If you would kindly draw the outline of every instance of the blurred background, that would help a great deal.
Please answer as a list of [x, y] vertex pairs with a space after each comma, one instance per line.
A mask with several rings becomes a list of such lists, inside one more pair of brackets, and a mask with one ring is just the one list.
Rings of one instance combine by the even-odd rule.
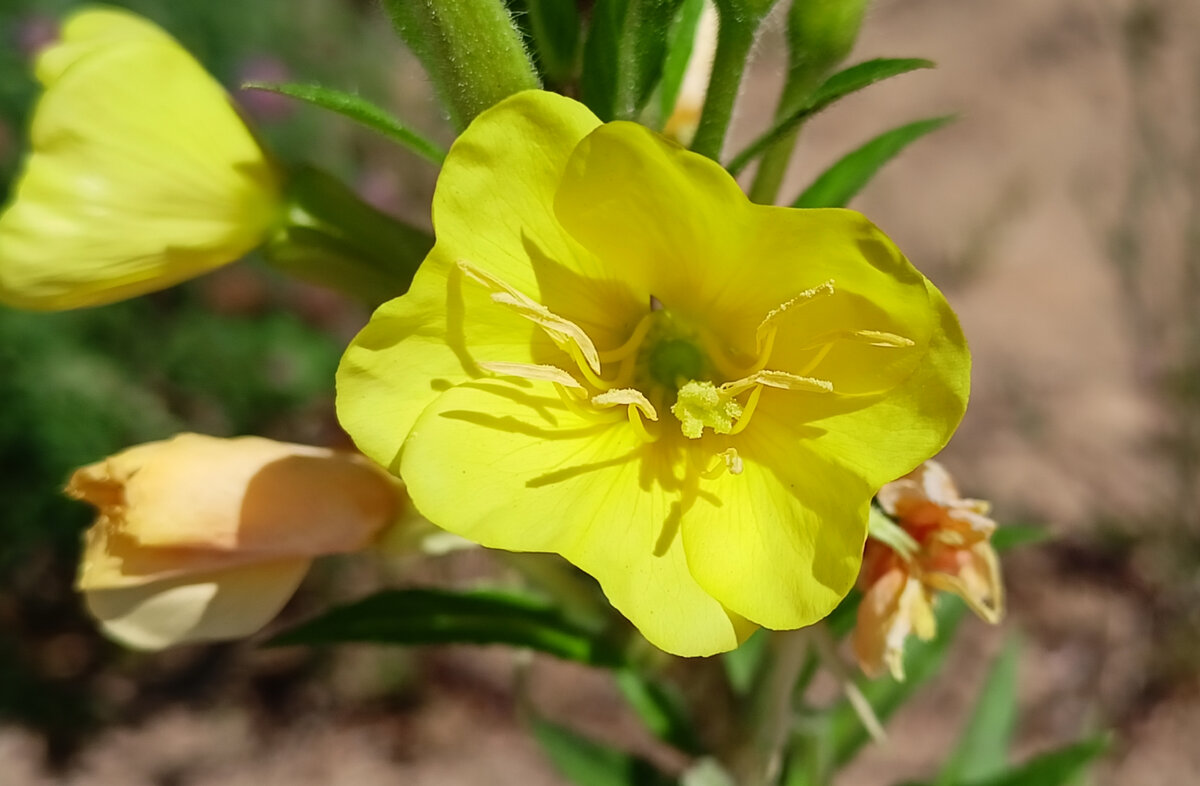
[[[905, 151], [856, 201], [946, 293], [961, 317], [975, 354], [973, 401], [966, 420], [943, 458], [967, 495], [993, 499], [999, 522], [1044, 525], [1054, 538], [1005, 559], [1011, 614], [997, 630], [973, 620], [962, 626], [947, 669], [889, 724], [890, 742], [872, 748], [840, 777], [845, 786], [870, 786], [929, 776], [950, 748], [992, 657], [1014, 635], [1023, 641], [1018, 752], [1032, 754], [1105, 727], [1115, 730], [1113, 749], [1094, 775], [1095, 784], [1200, 784], [1200, 380], [1200, 5], [1188, 0], [1012, 0], [876, 0], [852, 58], [926, 56], [940, 64], [852, 96], [806, 125], [784, 195], [793, 195], [834, 159], [884, 129], [924, 117], [958, 112], [959, 121]], [[252, 259], [184, 286], [111, 307], [58, 314], [0, 311], [0, 785], [173, 786], [560, 783], [516, 721], [508, 653], [448, 648], [426, 654], [347, 646], [334, 651], [257, 649], [251, 644], [188, 648], [155, 655], [128, 653], [97, 637], [70, 586], [88, 510], [58, 495], [69, 471], [127, 446], [186, 430], [332, 444], [341, 440], [333, 415], [333, 372], [343, 345], [368, 316], [358, 305], [278, 277]], [[117, 2], [164, 25], [231, 89], [244, 80], [318, 82], [363, 93], [438, 140], [451, 138], [418, 67], [370, 0], [262, 0], [238, 4], [187, 0]], [[238, 98], [276, 151], [335, 171], [374, 204], [426, 226], [434, 168], [341, 119], [272, 94], [242, 93]], [[55, 35], [56, 19], [77, 4], [60, 0], [4, 0], [0, 7], [0, 195], [5, 194], [21, 156], [34, 88], [28, 57]], [[539, 658], [533, 663], [535, 698], [547, 713], [656, 757], [603, 675]], [[785, 61], [778, 22], [760, 43], [730, 147], [749, 139], [772, 115]], [[390, 567], [333, 562], [316, 571], [284, 616], [291, 620], [375, 586]], [[469, 556], [429, 568], [438, 580], [478, 569]]]

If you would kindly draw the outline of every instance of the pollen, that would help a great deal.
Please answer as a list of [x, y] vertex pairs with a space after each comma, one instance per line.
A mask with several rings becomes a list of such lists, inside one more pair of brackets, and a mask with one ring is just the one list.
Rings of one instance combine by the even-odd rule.
[[712, 428], [716, 434], [732, 434], [736, 423], [743, 413], [743, 408], [731, 395], [721, 390], [710, 381], [697, 381], [693, 380], [688, 382], [679, 389], [677, 399], [671, 410], [680, 422], [683, 435], [694, 440], [701, 436], [705, 427]]

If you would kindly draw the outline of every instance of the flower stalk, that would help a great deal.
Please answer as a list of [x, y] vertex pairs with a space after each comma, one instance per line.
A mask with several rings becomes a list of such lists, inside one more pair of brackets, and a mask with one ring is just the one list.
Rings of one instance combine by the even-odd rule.
[[717, 42], [706, 98], [692, 146], [693, 151], [717, 161], [721, 155], [742, 79], [757, 30], [770, 5], [760, 11], [733, 0], [723, 0], [717, 3], [719, 22]]
[[457, 129], [463, 130], [478, 113], [517, 92], [540, 87], [536, 71], [510, 15], [502, 0], [386, 0], [383, 4], [399, 34], [424, 65], [444, 106]]

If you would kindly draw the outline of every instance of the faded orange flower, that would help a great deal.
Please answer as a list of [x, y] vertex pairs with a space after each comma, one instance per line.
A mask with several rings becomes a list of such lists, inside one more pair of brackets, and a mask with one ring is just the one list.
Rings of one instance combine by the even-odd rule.
[[854, 652], [863, 671], [872, 677], [882, 673], [885, 665], [897, 680], [903, 680], [903, 645], [910, 632], [927, 641], [937, 634], [933, 603], [937, 592], [950, 592], [962, 598], [975, 613], [991, 624], [999, 621], [1003, 614], [1003, 589], [998, 560], [989, 539], [996, 525], [988, 515], [991, 506], [985, 501], [961, 498], [948, 472], [936, 461], [928, 461], [908, 475], [883, 487], [876, 498], [885, 513], [898, 524], [911, 541], [899, 549], [873, 538], [868, 540], [858, 584], [863, 594], [853, 638]]

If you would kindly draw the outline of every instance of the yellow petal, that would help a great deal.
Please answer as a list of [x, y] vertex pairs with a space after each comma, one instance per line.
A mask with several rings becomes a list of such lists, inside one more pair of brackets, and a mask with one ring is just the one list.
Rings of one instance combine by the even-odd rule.
[[[750, 204], [733, 179], [715, 162], [690, 152], [637, 124], [617, 121], [599, 127], [580, 143], [569, 160], [554, 202], [555, 215], [569, 233], [602, 261], [605, 268], [631, 288], [637, 303], [646, 304], [653, 295], [671, 312], [702, 323], [725, 298], [725, 291], [762, 287], [741, 244]], [[781, 300], [754, 314], [751, 330]]]
[[[409, 293], [381, 306], [347, 350], [338, 371], [338, 416], [360, 450], [385, 467], [395, 470], [400, 446], [421, 411], [449, 387], [483, 375], [480, 362], [540, 364], [563, 367], [563, 351], [530, 322], [491, 300], [489, 291], [465, 277], [458, 266], [461, 260], [547, 307], [553, 313], [566, 315], [602, 346], [618, 345], [621, 318], [614, 315], [613, 285], [595, 282], [595, 260], [559, 227], [550, 207], [570, 151], [600, 122], [584, 106], [560, 96], [534, 91], [517, 94], [479, 115], [453, 145], [439, 178], [432, 209], [437, 243], [415, 277]], [[631, 314], [644, 304], [629, 304]], [[628, 329], [638, 320], [630, 315]]]
[[83, 11], [65, 24], [62, 41], [45, 51], [38, 69], [47, 89], [35, 108], [31, 132], [31, 153], [14, 188], [13, 201], [0, 217], [0, 301], [28, 309], [60, 309], [101, 304], [165, 287], [236, 259], [260, 243], [279, 210], [278, 183], [272, 166], [220, 87], [177, 43], [145, 22], [121, 10]]
[[[682, 520], [682, 535], [690, 571], [704, 588], [728, 608], [765, 627], [781, 630], [802, 627], [824, 618], [852, 587], [859, 571], [867, 527], [867, 514], [871, 491], [864, 481], [813, 449], [807, 434], [790, 424], [774, 421], [760, 413], [735, 442], [743, 469], [739, 475], [726, 474], [702, 484], [699, 498]], [[706, 437], [715, 447], [720, 437]]]
[[257, 632], [275, 616], [292, 595], [307, 571], [309, 559], [278, 561], [165, 580], [142, 586], [84, 591], [85, 601], [90, 612], [101, 624], [107, 635], [133, 648], [153, 650], [186, 643], [241, 638]]
[[490, 547], [516, 551], [556, 552], [595, 577], [612, 603], [656, 646], [678, 655], [706, 655], [735, 648], [751, 628], [703, 591], [690, 575], [677, 532], [676, 499], [661, 484], [674, 470], [625, 423], [599, 423], [574, 414], [553, 394], [527, 393], [498, 385], [467, 384], [447, 392], [421, 416], [405, 446], [400, 469], [417, 509], [448, 530]]

